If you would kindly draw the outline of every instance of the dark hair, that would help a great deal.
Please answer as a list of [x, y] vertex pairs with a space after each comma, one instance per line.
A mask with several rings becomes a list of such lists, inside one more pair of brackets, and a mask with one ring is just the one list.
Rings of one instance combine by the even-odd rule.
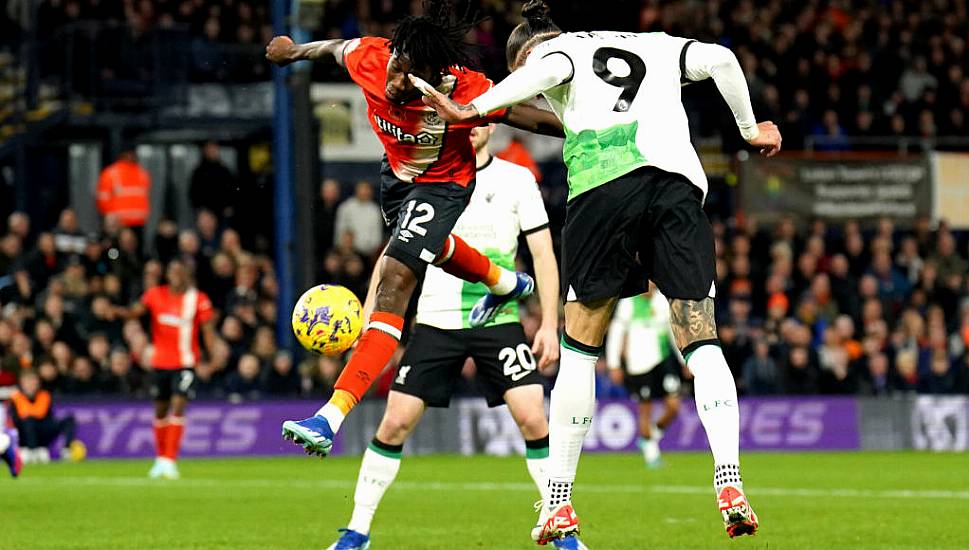
[[514, 66], [521, 52], [531, 42], [537, 43], [548, 39], [560, 34], [562, 30], [550, 19], [550, 9], [544, 0], [529, 0], [522, 6], [522, 16], [526, 19], [514, 28], [509, 37], [506, 46], [507, 63], [510, 69]]
[[462, 14], [457, 13], [449, 0], [429, 0], [424, 2], [425, 14], [418, 16], [408, 16], [402, 19], [395, 28], [389, 43], [391, 50], [396, 53], [406, 55], [415, 66], [438, 70], [453, 66], [469, 66], [474, 62], [473, 46], [464, 40], [468, 32], [483, 20], [468, 2]]

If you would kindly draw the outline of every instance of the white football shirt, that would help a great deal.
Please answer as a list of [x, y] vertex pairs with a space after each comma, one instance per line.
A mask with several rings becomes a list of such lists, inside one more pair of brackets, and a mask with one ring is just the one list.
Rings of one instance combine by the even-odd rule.
[[652, 165], [664, 170], [681, 174], [706, 193], [707, 181], [697, 154], [691, 143], [687, 116], [681, 101], [681, 54], [689, 40], [660, 33], [597, 32], [565, 33], [536, 47], [525, 64], [553, 55], [566, 55], [574, 65], [572, 79], [543, 93], [550, 106], [563, 123], [567, 135], [562, 157], [569, 168], [570, 198], [642, 166]]
[[668, 357], [670, 350], [670, 307], [666, 298], [655, 288], [649, 296], [643, 294], [619, 300], [607, 337], [606, 348], [607, 365], [611, 368], [619, 368], [621, 364], [621, 351], [625, 346], [626, 372], [631, 375], [647, 374]]
[[718, 89], [732, 111], [742, 135], [749, 140], [758, 134], [745, 78], [736, 57], [726, 48], [659, 33], [625, 33], [597, 31], [562, 34], [540, 44], [530, 52], [525, 64], [488, 92], [472, 100], [471, 104], [480, 115], [523, 101], [539, 93], [543, 94], [557, 116], [562, 120], [566, 135], [562, 156], [569, 169], [570, 199], [643, 166], [653, 166], [685, 176], [706, 194], [707, 182], [698, 157], [690, 141], [688, 122], [681, 100], [680, 89], [683, 82], [713, 78]]

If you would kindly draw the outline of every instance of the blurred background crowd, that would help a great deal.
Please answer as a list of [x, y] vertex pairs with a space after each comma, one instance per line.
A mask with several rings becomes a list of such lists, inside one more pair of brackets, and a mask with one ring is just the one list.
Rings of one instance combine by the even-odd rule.
[[[965, 135], [969, 103], [969, 79], [966, 41], [969, 34], [969, 8], [961, 0], [807, 0], [802, 2], [737, 0], [616, 2], [603, 10], [581, 0], [560, 0], [553, 3], [553, 16], [563, 29], [613, 29], [668, 32], [732, 47], [745, 69], [758, 113], [781, 124], [787, 146], [798, 149], [810, 135], [819, 149], [878, 148], [883, 142], [849, 144], [845, 137], [900, 135], [928, 138]], [[96, 86], [102, 93], [135, 94], [149, 90], [153, 82], [181, 76], [195, 82], [249, 82], [269, 80], [269, 67], [260, 53], [272, 34], [266, 3], [243, 0], [12, 0], [0, 15], [0, 27], [8, 45], [16, 44], [24, 32], [18, 25], [18, 6], [37, 4], [37, 37], [45, 43], [41, 73], [49, 79], [63, 78], [66, 65], [76, 91], [89, 94]], [[409, 13], [421, 12], [419, 0], [329, 0], [314, 15], [312, 38], [349, 38], [365, 35], [389, 36], [395, 22]], [[519, 17], [521, 1], [482, 0], [470, 2], [486, 18], [467, 38], [479, 46], [481, 68], [496, 79], [505, 76], [504, 43]], [[711, 136], [723, 123], [724, 111], [709, 102], [690, 101], [695, 133]], [[320, 64], [313, 68], [317, 79], [346, 80], [346, 75], [332, 65]], [[68, 45], [73, 53], [69, 60], [63, 56]]]
[[[79, 230], [75, 213], [68, 207], [49, 225], [0, 204], [6, 225], [0, 229], [0, 386], [14, 384], [19, 370], [35, 369], [51, 392], [78, 397], [147, 396], [147, 354], [151, 344], [144, 320], [123, 322], [112, 315], [112, 307], [136, 302], [146, 288], [160, 283], [166, 262], [178, 257], [193, 266], [198, 287], [209, 295], [217, 310], [219, 345], [198, 368], [199, 396], [239, 400], [328, 393], [344, 359], [291, 355], [273, 333], [277, 312], [277, 279], [264, 228], [270, 213], [256, 196], [240, 211], [237, 194], [248, 185], [219, 161], [218, 144], [210, 143], [191, 177], [192, 226], [163, 219], [149, 243], [140, 224], [99, 203], [102, 229], [91, 234]], [[721, 339], [741, 391], [747, 394], [830, 394], [969, 393], [969, 236], [925, 219], [903, 226], [886, 219], [868, 225], [787, 219], [767, 227], [731, 208], [728, 198], [717, 202], [718, 315]], [[580, 0], [554, 1], [554, 18], [566, 29], [660, 30], [731, 46], [745, 69], [759, 118], [778, 121], [786, 149], [871, 149], [886, 143], [856, 139], [873, 136], [932, 138], [937, 148], [948, 148], [945, 136], [965, 136], [969, 99], [968, 15], [966, 2], [954, 0], [868, 0], [617, 2], [608, 10]], [[41, 53], [41, 79], [72, 78], [75, 93], [106, 92], [136, 96], [173, 72], [193, 82], [260, 82], [271, 76], [261, 52], [272, 33], [265, 3], [242, 0], [11, 0], [0, 14], [0, 53], [13, 50], [24, 34], [17, 6], [37, 7], [37, 35], [49, 44]], [[386, 238], [372, 181], [349, 179], [336, 172], [320, 184], [313, 210], [314, 247], [324, 253], [316, 269], [318, 280], [342, 284], [364, 297], [374, 259]], [[326, 2], [314, 38], [348, 38], [364, 35], [388, 35], [396, 20], [419, 9], [419, 2], [407, 0], [333, 0]], [[480, 47], [482, 68], [498, 80], [505, 74], [503, 44], [518, 19], [521, 1], [485, 0], [476, 4], [487, 18], [468, 37]], [[706, 82], [684, 92], [696, 137], [723, 133], [723, 151], [736, 151], [741, 145], [728, 112]], [[555, 230], [561, 222], [562, 169], [549, 167], [542, 182]], [[346, 80], [331, 64], [313, 66], [315, 80]], [[523, 310], [525, 329], [531, 334], [538, 325], [537, 308], [532, 302]], [[602, 368], [599, 396], [619, 395]], [[77, 56], [69, 65], [62, 54], [67, 40]]]
[[[832, 226], [819, 221], [800, 227], [790, 218], [765, 228], [749, 220], [717, 222], [718, 310], [721, 340], [742, 392], [749, 394], [826, 394], [969, 393], [969, 241], [943, 225], [934, 228], [925, 220], [910, 229], [898, 229], [887, 219], [870, 228], [852, 222]], [[195, 228], [178, 231], [172, 222], [164, 222], [149, 254], [142, 254], [137, 227], [123, 227], [107, 217], [101, 233], [87, 236], [77, 231], [72, 210], [67, 209], [54, 228], [34, 228], [24, 213], [10, 214], [0, 245], [0, 295], [0, 385], [12, 384], [21, 369], [37, 369], [46, 389], [74, 396], [145, 396], [150, 344], [145, 322], [116, 320], [111, 307], [137, 301], [144, 289], [161, 283], [164, 263], [178, 257], [194, 267], [198, 287], [209, 295], [218, 312], [219, 346], [198, 368], [200, 397], [244, 399], [326, 394], [342, 365], [342, 359], [294, 355], [278, 349], [272, 327], [277, 315], [275, 274], [269, 256], [242, 248], [237, 231], [206, 209], [198, 210]], [[365, 212], [379, 212], [370, 183], [359, 181], [345, 197], [336, 181], [328, 180], [321, 186], [317, 223], [318, 245], [328, 249], [319, 280], [343, 284], [363, 298], [373, 261], [383, 244], [384, 230], [378, 216], [367, 225]], [[536, 303], [522, 309], [527, 333], [532, 334], [540, 322]], [[610, 383], [602, 365], [599, 392], [601, 396], [620, 395], [622, 390]]]

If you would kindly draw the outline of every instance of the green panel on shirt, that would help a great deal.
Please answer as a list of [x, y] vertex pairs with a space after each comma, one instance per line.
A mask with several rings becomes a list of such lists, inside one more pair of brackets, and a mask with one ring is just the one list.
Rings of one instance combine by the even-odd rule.
[[566, 136], [563, 152], [563, 158], [568, 168], [569, 200], [585, 192], [615, 179], [639, 167], [646, 165], [647, 161], [637, 147], [636, 140], [638, 120], [626, 125], [619, 125], [597, 130], [587, 129], [576, 134], [565, 127]]

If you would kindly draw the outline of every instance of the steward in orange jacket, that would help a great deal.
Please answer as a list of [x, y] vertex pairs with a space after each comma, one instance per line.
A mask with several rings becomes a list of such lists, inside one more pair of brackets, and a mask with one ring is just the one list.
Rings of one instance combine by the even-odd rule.
[[117, 161], [103, 169], [98, 180], [96, 204], [101, 216], [115, 215], [124, 227], [144, 227], [150, 212], [150, 195], [151, 179], [147, 171], [139, 165], [133, 150], [121, 153]]
[[28, 370], [21, 373], [19, 381], [19, 389], [12, 394], [10, 401], [10, 415], [19, 433], [21, 446], [31, 450], [48, 447], [61, 435], [65, 436], [64, 446], [66, 447], [75, 441], [75, 420], [73, 416], [57, 419], [52, 413], [52, 404], [51, 393], [40, 388], [40, 380], [35, 372]]

